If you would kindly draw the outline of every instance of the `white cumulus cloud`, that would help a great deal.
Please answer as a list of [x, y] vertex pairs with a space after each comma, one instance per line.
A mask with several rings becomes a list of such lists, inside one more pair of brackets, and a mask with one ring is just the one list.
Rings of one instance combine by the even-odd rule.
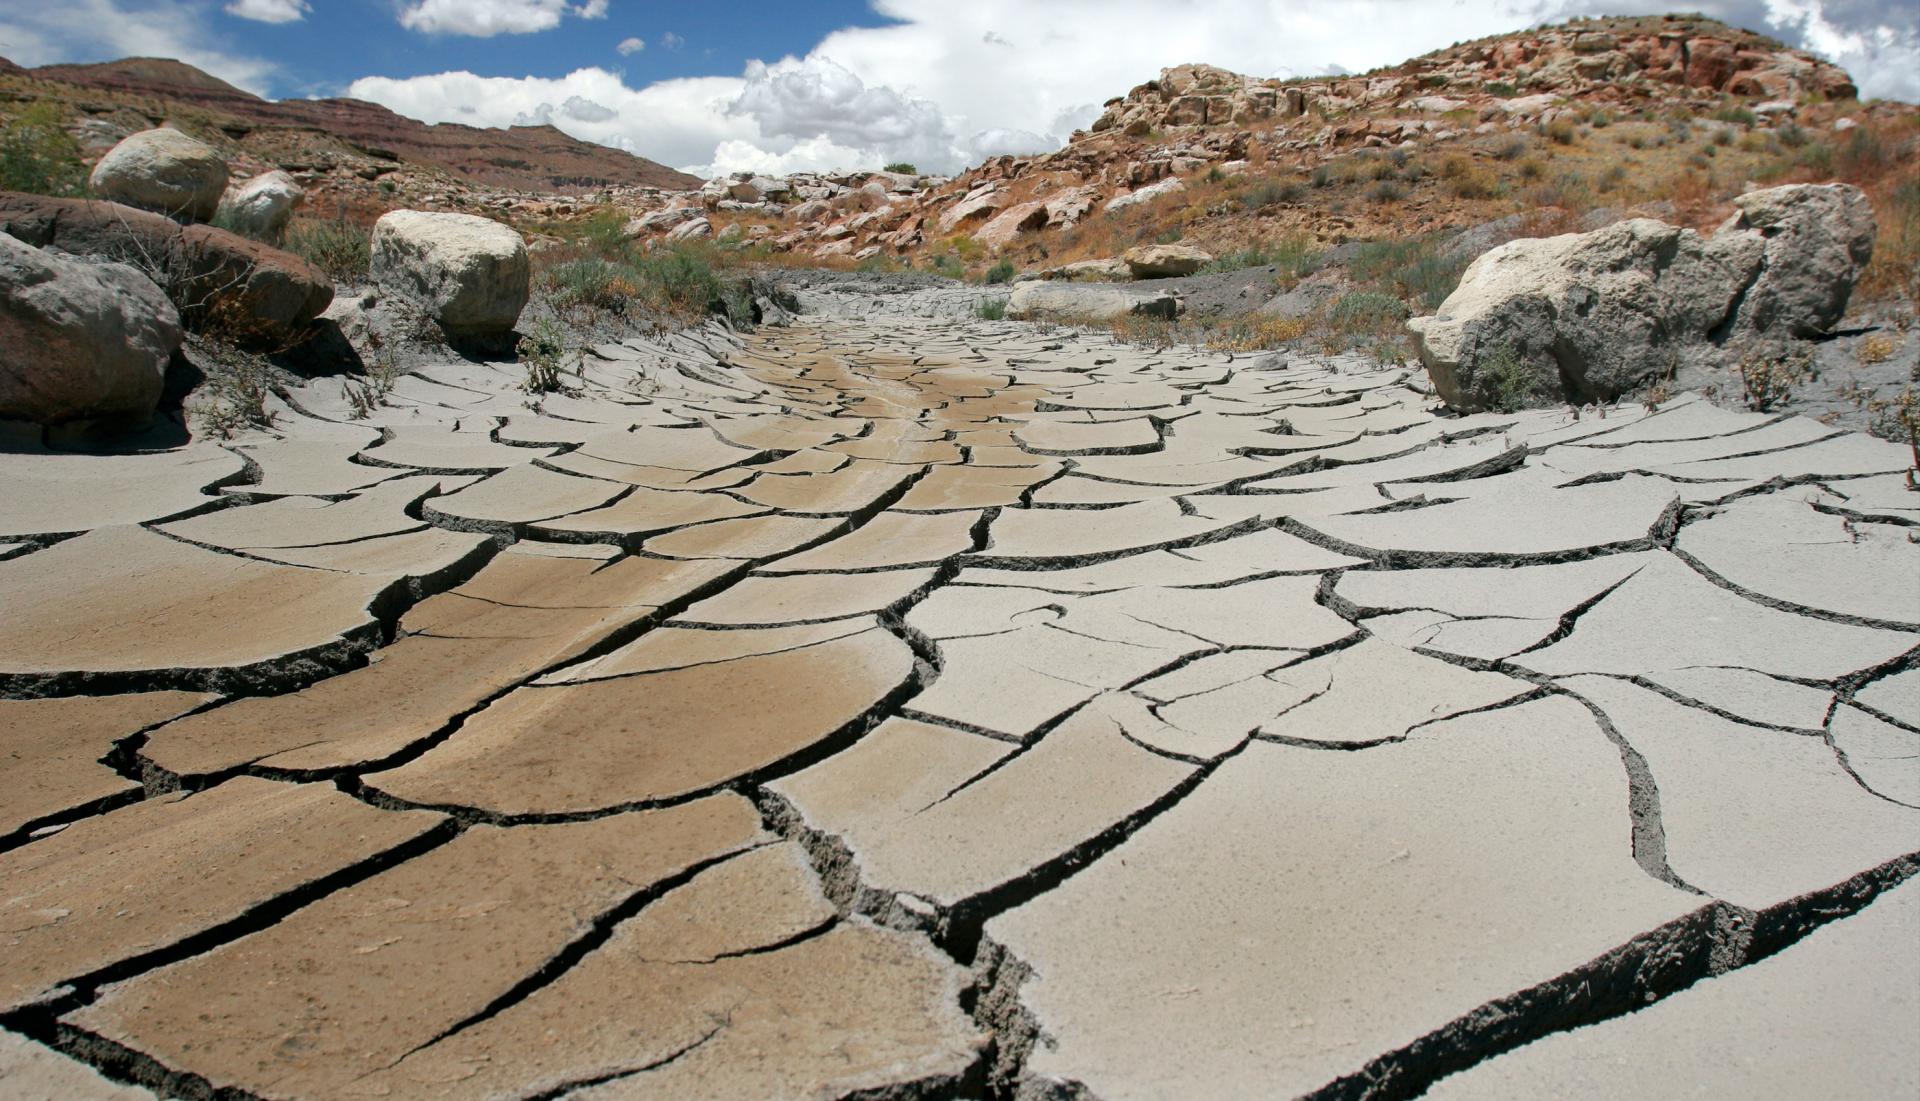
[[646, 45], [643, 39], [636, 37], [629, 37], [616, 44], [616, 51], [622, 56], [628, 56], [643, 51]]
[[224, 10], [235, 17], [264, 23], [279, 24], [301, 21], [312, 9], [307, 0], [234, 0], [225, 6]]
[[575, 6], [566, 0], [413, 0], [400, 8], [399, 21], [406, 28], [425, 33], [480, 37], [490, 37], [501, 34], [527, 34], [553, 29], [568, 15], [589, 19], [605, 18], [610, 0], [588, 0]]

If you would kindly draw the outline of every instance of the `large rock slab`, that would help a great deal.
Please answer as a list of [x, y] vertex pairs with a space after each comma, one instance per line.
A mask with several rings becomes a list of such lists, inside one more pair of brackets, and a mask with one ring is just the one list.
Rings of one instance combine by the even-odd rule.
[[122, 264], [83, 264], [31, 246], [10, 236], [0, 235], [0, 343], [9, 349], [0, 367], [0, 418], [55, 424], [84, 420], [126, 425], [142, 425], [151, 417], [161, 394], [167, 365], [183, 337], [178, 313], [159, 288], [139, 272]]
[[1215, 259], [1212, 255], [1194, 247], [1175, 244], [1138, 245], [1127, 250], [1121, 257], [1134, 279], [1147, 279], [1182, 276], [1195, 274]]
[[96, 163], [89, 176], [89, 188], [100, 197], [174, 217], [205, 221], [214, 216], [228, 181], [228, 166], [214, 148], [175, 129], [160, 128], [136, 132], [121, 140]]
[[1131, 316], [1171, 319], [1180, 311], [1180, 300], [1170, 293], [1115, 286], [1100, 286], [1031, 281], [1018, 285], [1007, 300], [1006, 311], [1010, 318], [1034, 320], [1107, 322]]
[[402, 210], [385, 213], [375, 224], [372, 240], [371, 279], [381, 287], [419, 302], [451, 338], [496, 341], [510, 333], [530, 295], [530, 267], [525, 243], [516, 231], [498, 222], [472, 215]]

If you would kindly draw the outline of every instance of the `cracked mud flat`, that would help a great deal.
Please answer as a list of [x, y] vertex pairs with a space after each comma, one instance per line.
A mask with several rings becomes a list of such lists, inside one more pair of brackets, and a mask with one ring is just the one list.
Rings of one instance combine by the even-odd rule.
[[448, 364], [402, 379], [389, 406], [358, 422], [327, 380], [283, 394], [274, 435], [103, 458], [20, 448], [0, 456], [0, 730], [0, 1096], [79, 1098], [1178, 1097], [1914, 1096], [1920, 1089], [1920, 629], [1920, 507], [1899, 448], [1795, 418], [1735, 414], [1686, 398], [1660, 408], [1438, 418], [1404, 372], [1361, 361], [1144, 350], [1089, 334], [919, 317], [827, 292], [806, 318], [744, 338], [717, 329], [597, 349], [574, 392], [529, 401], [509, 365]]

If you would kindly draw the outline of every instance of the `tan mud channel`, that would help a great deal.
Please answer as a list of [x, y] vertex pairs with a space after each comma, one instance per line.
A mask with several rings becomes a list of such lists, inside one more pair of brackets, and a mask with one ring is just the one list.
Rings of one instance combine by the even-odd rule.
[[1596, 1059], [1620, 1090], [1759, 1094], [1818, 1065], [1837, 1094], [1896, 1095], [1920, 1087], [1896, 1040], [1920, 1032], [1920, 657], [1920, 516], [1900, 448], [1798, 419], [1729, 413], [1702, 403], [1440, 419], [1398, 366], [1123, 347], [1100, 335], [871, 314], [735, 335], [716, 329], [599, 349], [567, 393], [528, 398], [512, 365], [445, 364], [412, 375], [365, 421], [327, 379], [288, 392], [273, 433], [126, 455], [0, 452], [0, 730], [0, 1089], [86, 1096], [489, 1098], [960, 1096], [1561, 1096], [1592, 1086]]

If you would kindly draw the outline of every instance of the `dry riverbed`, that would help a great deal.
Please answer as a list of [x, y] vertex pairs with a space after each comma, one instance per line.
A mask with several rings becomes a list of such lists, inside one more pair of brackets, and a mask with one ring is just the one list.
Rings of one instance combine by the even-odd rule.
[[407, 374], [366, 418], [330, 379], [276, 396], [274, 430], [158, 451], [82, 456], [18, 441], [0, 456], [0, 730], [0, 1094], [71, 1097], [922, 1097], [1528, 1097], [1637, 1094], [1903, 1096], [1920, 1089], [1910, 1047], [1920, 1016], [1920, 504], [1902, 447], [1800, 418], [1727, 411], [1691, 395], [1660, 406], [1444, 418], [1408, 372], [1346, 357], [1143, 350], [1097, 335], [971, 319], [908, 295], [852, 297], [825, 287], [792, 325], [599, 346], [565, 393], [528, 397], [515, 365], [448, 362]]

